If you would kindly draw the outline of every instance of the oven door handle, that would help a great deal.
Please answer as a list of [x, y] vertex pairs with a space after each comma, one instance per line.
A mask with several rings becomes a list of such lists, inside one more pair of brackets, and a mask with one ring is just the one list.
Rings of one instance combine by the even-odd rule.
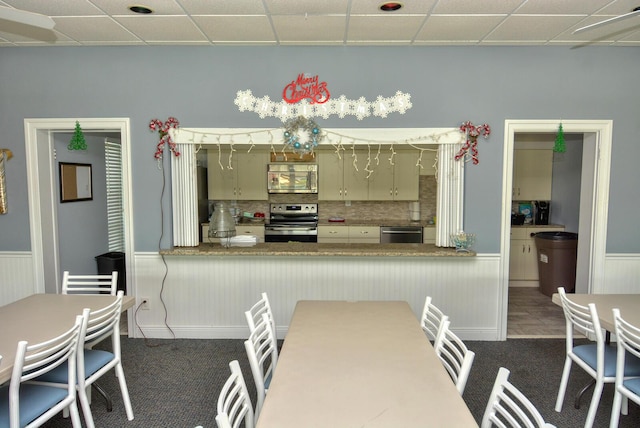
[[266, 227], [264, 232], [268, 231], [289, 232], [311, 231], [314, 231], [318, 229], [315, 227], [279, 227], [275, 226], [277, 227]]

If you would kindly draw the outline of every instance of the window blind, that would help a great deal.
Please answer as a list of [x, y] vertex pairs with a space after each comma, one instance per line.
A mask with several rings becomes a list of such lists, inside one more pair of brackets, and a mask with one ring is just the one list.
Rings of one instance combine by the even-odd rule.
[[124, 237], [124, 215], [123, 198], [122, 175], [122, 160], [121, 145], [119, 141], [112, 141], [105, 139], [106, 186], [107, 196], [108, 245], [110, 252], [121, 252], [125, 250]]

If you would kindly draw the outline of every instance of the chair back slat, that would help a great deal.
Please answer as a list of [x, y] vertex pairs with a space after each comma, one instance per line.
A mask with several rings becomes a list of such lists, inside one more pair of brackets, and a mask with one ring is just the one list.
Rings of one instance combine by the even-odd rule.
[[71, 275], [68, 271], [64, 271], [63, 275], [62, 294], [105, 294], [116, 295], [118, 278], [118, 272], [114, 270], [111, 274], [105, 275]]

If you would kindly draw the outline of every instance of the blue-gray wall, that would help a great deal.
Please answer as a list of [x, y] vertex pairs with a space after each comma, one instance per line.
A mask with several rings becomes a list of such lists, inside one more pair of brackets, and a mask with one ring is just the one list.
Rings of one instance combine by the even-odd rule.
[[[318, 120], [322, 127], [456, 127], [463, 121], [491, 124], [493, 132], [489, 140], [479, 142], [480, 164], [466, 168], [465, 229], [478, 233], [478, 252], [499, 252], [504, 132], [504, 119], [610, 119], [614, 121], [610, 204], [607, 251], [618, 253], [640, 252], [640, 239], [627, 231], [637, 229], [632, 215], [640, 199], [639, 172], [640, 99], [637, 75], [640, 68], [640, 48], [582, 47], [366, 47], [102, 47], [0, 48], [0, 146], [11, 148], [15, 157], [6, 164], [9, 213], [0, 217], [0, 251], [24, 251], [30, 248], [23, 119], [42, 117], [131, 117], [135, 240], [135, 251], [155, 251], [160, 233], [160, 199], [162, 174], [153, 158], [157, 137], [147, 127], [149, 119], [176, 116], [183, 127], [279, 127], [278, 119], [261, 119], [254, 113], [240, 112], [233, 103], [237, 90], [251, 89], [256, 96], [268, 95], [278, 101], [284, 85], [301, 73], [316, 74], [327, 83], [332, 95], [374, 100], [378, 95], [391, 96], [398, 90], [411, 94], [413, 106], [405, 115], [391, 114], [386, 120], [374, 117], [359, 121], [352, 117]], [[170, 245], [169, 201], [165, 202], [165, 246]]]

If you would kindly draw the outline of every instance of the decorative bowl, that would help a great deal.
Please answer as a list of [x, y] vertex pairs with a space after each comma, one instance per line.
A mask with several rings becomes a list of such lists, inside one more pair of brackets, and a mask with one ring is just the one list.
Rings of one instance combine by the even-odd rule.
[[451, 241], [455, 244], [456, 251], [464, 252], [468, 252], [475, 242], [476, 235], [472, 233], [467, 233], [461, 232], [459, 233], [450, 235]]

